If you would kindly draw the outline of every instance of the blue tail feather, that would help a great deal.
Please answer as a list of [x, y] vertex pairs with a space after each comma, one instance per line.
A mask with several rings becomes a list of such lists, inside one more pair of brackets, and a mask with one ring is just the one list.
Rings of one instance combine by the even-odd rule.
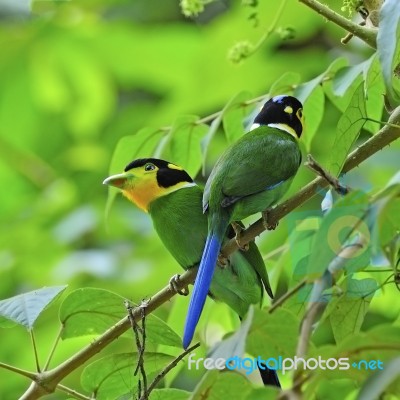
[[216, 234], [211, 234], [207, 239], [203, 253], [190, 302], [185, 325], [183, 340], [183, 347], [186, 349], [190, 344], [194, 335], [194, 332], [204, 306], [207, 297], [221, 245], [221, 241]]

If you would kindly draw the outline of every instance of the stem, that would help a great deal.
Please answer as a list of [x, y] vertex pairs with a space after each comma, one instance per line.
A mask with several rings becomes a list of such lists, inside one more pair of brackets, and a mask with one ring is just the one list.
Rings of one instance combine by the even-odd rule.
[[377, 33], [377, 29], [368, 28], [355, 23], [351, 21], [322, 4], [316, 0], [298, 0], [303, 4], [312, 9], [330, 21], [341, 27], [354, 35], [362, 40], [367, 44], [376, 50], [377, 45], [376, 42]]
[[72, 397], [82, 400], [90, 400], [93, 398], [84, 395], [74, 390], [63, 385], [60, 384], [56, 386], [58, 390], [68, 394]]
[[33, 348], [34, 352], [36, 367], [37, 372], [41, 372], [38, 356], [36, 343], [33, 331], [33, 329], [29, 331]]
[[62, 331], [63, 331], [63, 327], [61, 326], [57, 335], [54, 343], [51, 349], [47, 360], [44, 365], [43, 369], [45, 372], [48, 368], [57, 346], [61, 337]]
[[255, 53], [261, 46], [265, 41], [275, 30], [280, 18], [281, 18], [282, 14], [287, 2], [287, 0], [282, 0], [279, 8], [275, 16], [275, 18], [270, 27], [259, 40], [255, 46], [254, 46], [252, 51], [251, 54]]
[[267, 312], [271, 313], [280, 306], [288, 299], [297, 292], [303, 287], [304, 287], [307, 281], [308, 280], [304, 279], [301, 281], [289, 291], [287, 292], [282, 296], [275, 302], [272, 305]]
[[20, 375], [28, 378], [32, 380], [35, 380], [37, 375], [36, 374], [29, 371], [24, 370], [4, 363], [0, 362], [0, 368], [2, 368], [16, 373]]

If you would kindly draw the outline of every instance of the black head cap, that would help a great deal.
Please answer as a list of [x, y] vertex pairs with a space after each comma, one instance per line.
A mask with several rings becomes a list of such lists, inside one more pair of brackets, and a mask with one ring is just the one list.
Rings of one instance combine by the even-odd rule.
[[288, 126], [294, 130], [299, 139], [303, 130], [303, 124], [302, 103], [294, 97], [286, 95], [282, 96], [276, 96], [267, 101], [260, 112], [255, 118], [254, 123], [257, 123], [261, 125], [276, 124], [283, 124]]
[[182, 182], [192, 183], [194, 181], [192, 179], [186, 171], [180, 167], [170, 162], [164, 160], [153, 158], [145, 158], [141, 159], [137, 159], [133, 161], [126, 166], [124, 170], [126, 172], [134, 168], [145, 167], [149, 165], [152, 165], [158, 168], [156, 173], [158, 183], [160, 187], [168, 188]]

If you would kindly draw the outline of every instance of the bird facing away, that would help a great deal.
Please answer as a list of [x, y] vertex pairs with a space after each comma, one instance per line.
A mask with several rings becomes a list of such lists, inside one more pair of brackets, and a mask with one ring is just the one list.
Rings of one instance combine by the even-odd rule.
[[302, 133], [304, 120], [302, 112], [302, 103], [292, 96], [277, 96], [267, 101], [254, 121], [254, 129], [244, 135], [224, 152], [215, 165], [206, 183], [203, 198], [203, 209], [208, 218], [208, 234], [191, 298], [185, 324], [183, 343], [185, 349], [190, 345], [207, 296], [217, 260], [228, 226], [232, 221], [236, 221], [265, 210], [276, 204], [281, 197], [286, 193], [301, 163], [301, 153], [298, 143]]
[[[170, 253], [185, 270], [198, 265], [201, 259], [208, 232], [208, 220], [202, 209], [203, 191], [182, 168], [167, 161], [151, 158], [135, 160], [128, 165], [123, 173], [108, 177], [103, 183], [120, 189], [125, 197], [150, 215], [155, 229], [161, 240]], [[227, 265], [216, 269], [208, 291], [209, 296], [216, 300], [224, 302], [243, 319], [251, 304], [261, 305], [265, 288], [271, 298], [272, 293], [263, 259], [255, 243], [251, 242], [247, 251], [237, 251], [230, 256]], [[275, 370], [260, 369], [264, 384], [280, 385]], [[234, 236], [233, 231], [223, 237], [223, 242]]]

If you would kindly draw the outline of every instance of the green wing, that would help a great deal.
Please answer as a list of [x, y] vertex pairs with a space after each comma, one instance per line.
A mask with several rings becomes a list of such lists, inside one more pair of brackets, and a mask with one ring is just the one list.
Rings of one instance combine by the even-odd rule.
[[[262, 126], [248, 133], [226, 151], [216, 164], [206, 184], [203, 200], [203, 208], [207, 206], [211, 196], [217, 197], [219, 202], [223, 202], [225, 206], [233, 203], [240, 198], [258, 193], [273, 188], [294, 176], [301, 162], [301, 152], [295, 139], [278, 129]], [[212, 194], [213, 187], [219, 187], [222, 193], [218, 194]]]

